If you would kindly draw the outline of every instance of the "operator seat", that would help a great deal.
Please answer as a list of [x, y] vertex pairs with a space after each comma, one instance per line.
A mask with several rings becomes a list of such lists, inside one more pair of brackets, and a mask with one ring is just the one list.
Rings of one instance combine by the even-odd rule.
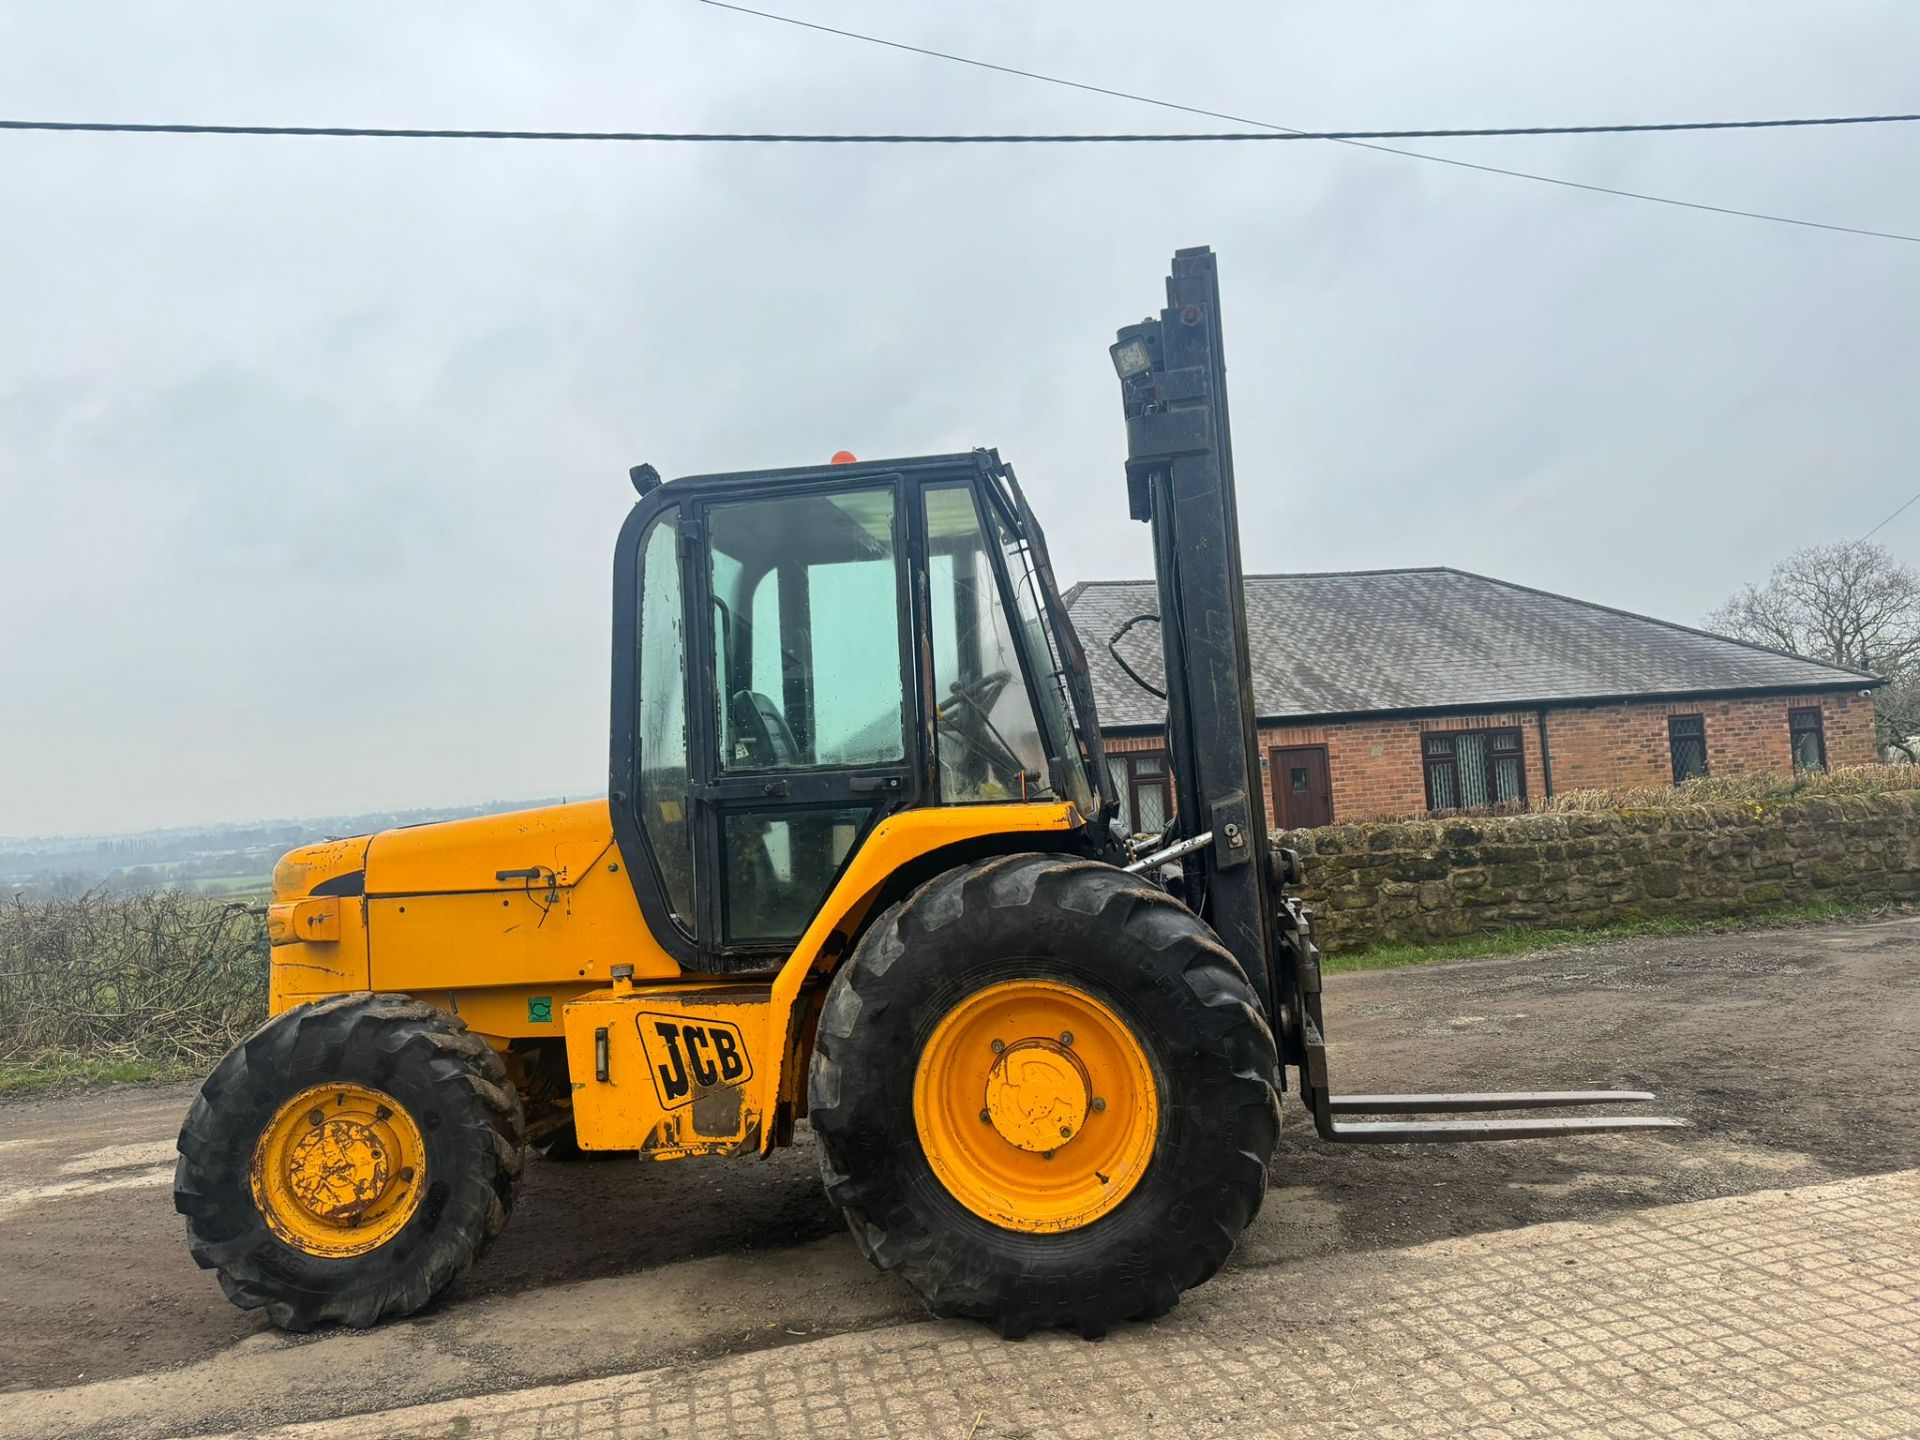
[[744, 741], [749, 752], [744, 768], [793, 768], [804, 763], [795, 738], [782, 710], [765, 694], [744, 689], [734, 693], [729, 704], [737, 741]]

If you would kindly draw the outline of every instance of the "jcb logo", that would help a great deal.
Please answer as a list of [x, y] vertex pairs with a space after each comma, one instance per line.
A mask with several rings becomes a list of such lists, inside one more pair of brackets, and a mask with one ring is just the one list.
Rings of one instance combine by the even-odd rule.
[[751, 1078], [751, 1065], [740, 1028], [728, 1022], [713, 1020], [692, 1021], [685, 1017], [643, 1012], [637, 1018], [639, 1032], [662, 1107], [671, 1110], [690, 1101], [695, 1089], [737, 1085]]

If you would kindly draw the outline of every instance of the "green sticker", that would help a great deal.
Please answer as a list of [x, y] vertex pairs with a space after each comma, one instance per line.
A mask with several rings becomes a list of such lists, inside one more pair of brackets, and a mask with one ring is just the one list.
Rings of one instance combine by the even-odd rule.
[[528, 998], [528, 1022], [535, 1024], [549, 1024], [553, 1022], [551, 997], [540, 996]]

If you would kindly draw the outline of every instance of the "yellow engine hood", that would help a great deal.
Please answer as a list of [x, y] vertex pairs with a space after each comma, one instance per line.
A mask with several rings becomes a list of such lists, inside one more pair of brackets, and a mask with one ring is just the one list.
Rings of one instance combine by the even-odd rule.
[[614, 843], [608, 800], [598, 799], [509, 813], [395, 829], [375, 834], [367, 851], [365, 889], [367, 896], [467, 893], [573, 886]]
[[297, 848], [283, 855], [273, 870], [272, 888], [274, 898], [283, 902], [311, 895], [316, 887], [331, 881], [336, 882], [328, 894], [360, 894], [355, 881], [363, 866], [371, 836], [360, 836], [329, 840]]

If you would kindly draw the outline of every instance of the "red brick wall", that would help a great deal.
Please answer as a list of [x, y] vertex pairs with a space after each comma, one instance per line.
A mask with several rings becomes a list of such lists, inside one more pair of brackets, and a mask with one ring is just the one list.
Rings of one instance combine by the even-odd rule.
[[[1871, 763], [1876, 757], [1871, 699], [1845, 692], [1814, 696], [1784, 696], [1765, 699], [1655, 703], [1548, 709], [1548, 737], [1555, 791], [1608, 786], [1671, 783], [1672, 773], [1667, 728], [1669, 714], [1704, 715], [1710, 774], [1789, 773], [1791, 766], [1787, 713], [1791, 707], [1821, 706], [1829, 766]], [[1517, 728], [1521, 736], [1527, 797], [1534, 800], [1546, 796], [1537, 710], [1508, 713], [1365, 720], [1326, 725], [1261, 726], [1259, 738], [1269, 821], [1276, 824], [1268, 770], [1274, 748], [1323, 744], [1328, 750], [1334, 822], [1409, 817], [1427, 813], [1421, 735], [1438, 730]], [[1164, 739], [1154, 736], [1108, 736], [1107, 748], [1114, 753], [1163, 749]]]
[[[1534, 712], [1507, 714], [1369, 720], [1317, 726], [1263, 726], [1260, 733], [1263, 760], [1277, 747], [1324, 744], [1328, 751], [1334, 821], [1419, 815], [1427, 812], [1421, 736], [1428, 731], [1517, 728], [1521, 731], [1526, 791], [1530, 797], [1544, 793]], [[1269, 775], [1267, 782], [1269, 819], [1274, 819]]]
[[1665, 784], [1672, 778], [1666, 719], [1674, 713], [1704, 716], [1709, 774], [1728, 776], [1766, 773], [1787, 775], [1792, 767], [1787, 711], [1794, 707], [1818, 705], [1821, 709], [1829, 766], [1870, 763], [1877, 758], [1871, 699], [1845, 692], [1825, 695], [1595, 707], [1549, 711], [1549, 733], [1556, 791], [1628, 784]]

